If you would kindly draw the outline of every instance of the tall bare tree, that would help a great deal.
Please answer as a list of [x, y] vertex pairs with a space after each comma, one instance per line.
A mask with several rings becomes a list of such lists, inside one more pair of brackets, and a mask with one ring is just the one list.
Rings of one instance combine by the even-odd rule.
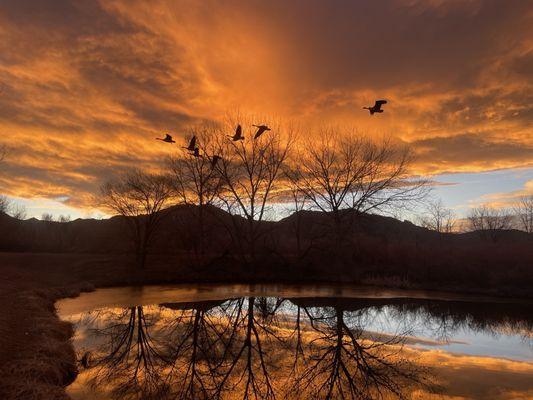
[[429, 202], [426, 207], [426, 211], [424, 215], [421, 220], [421, 225], [426, 228], [440, 233], [450, 233], [454, 231], [455, 223], [455, 216], [452, 210], [444, 206], [444, 205], [441, 199], [435, 201]]
[[205, 254], [206, 234], [205, 217], [210, 205], [214, 203], [222, 188], [222, 179], [217, 167], [220, 150], [218, 143], [214, 139], [215, 131], [214, 127], [202, 127], [192, 130], [189, 139], [196, 138], [195, 142], [200, 152], [196, 156], [186, 149], [175, 156], [168, 158], [167, 163], [172, 173], [173, 185], [176, 191], [177, 199], [180, 203], [197, 206], [193, 211], [196, 221], [193, 239], [195, 253]]
[[308, 200], [312, 208], [320, 210], [331, 218], [336, 243], [341, 243], [346, 233], [351, 227], [354, 217], [364, 213], [389, 210], [395, 206], [420, 199], [427, 193], [426, 181], [419, 179], [410, 179], [410, 164], [413, 156], [408, 148], [396, 145], [389, 140], [374, 141], [353, 133], [342, 135], [331, 129], [321, 131], [321, 139], [301, 146], [293, 176], [293, 182]]
[[514, 207], [514, 211], [519, 223], [520, 228], [525, 231], [529, 233], [533, 233], [533, 195], [527, 195], [529, 196], [524, 196], [516, 203]]
[[488, 205], [481, 205], [481, 206], [471, 209], [468, 215], [468, 225], [471, 231], [478, 231], [482, 238], [488, 237], [494, 241], [496, 241], [500, 235], [501, 231], [510, 229], [512, 220], [510, 213], [506, 209], [493, 207]]
[[125, 217], [131, 231], [138, 264], [140, 268], [144, 268], [148, 249], [165, 214], [164, 209], [170, 202], [173, 192], [168, 176], [144, 173], [138, 170], [133, 170], [128, 173], [106, 183], [101, 187], [100, 202], [103, 207]]
[[[224, 208], [232, 214], [245, 218], [246, 222], [244, 229], [234, 218], [236, 231], [239, 236], [237, 241], [245, 258], [251, 261], [255, 260], [257, 242], [265, 233], [261, 228], [261, 222], [265, 219], [269, 204], [281, 186], [282, 167], [287, 159], [293, 141], [294, 133], [292, 129], [283, 129], [280, 124], [272, 125], [270, 131], [257, 138], [248, 137], [243, 141], [234, 141], [225, 139], [221, 144], [221, 159], [217, 165], [217, 169], [221, 175], [225, 189], [220, 193], [219, 198]], [[245, 135], [249, 136], [253, 133], [248, 131]], [[251, 126], [251, 122], [242, 125]]]

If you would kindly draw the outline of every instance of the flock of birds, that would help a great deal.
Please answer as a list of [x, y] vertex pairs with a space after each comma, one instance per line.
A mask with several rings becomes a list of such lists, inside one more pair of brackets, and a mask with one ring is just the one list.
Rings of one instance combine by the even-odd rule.
[[[189, 142], [188, 146], [181, 146], [188, 151], [191, 156], [198, 158], [203, 157], [200, 153], [200, 149], [197, 145], [197, 139], [194, 135]], [[375, 113], [383, 113], [382, 105], [387, 104], [387, 100], [376, 100], [374, 106], [364, 107], [362, 109], [368, 109], [371, 116]], [[245, 139], [242, 131], [242, 127], [239, 123], [237, 126], [234, 134], [228, 136], [233, 142], [242, 141]], [[267, 131], [272, 130], [266, 125], [251, 125], [257, 128], [256, 132], [253, 139], [257, 139]], [[206, 156], [210, 159], [212, 168], [215, 168], [218, 162], [222, 158], [218, 155], [213, 155], [212, 157]], [[176, 142], [170, 134], [166, 134], [164, 138], [155, 138], [158, 140], [172, 144]]]
[[[186, 149], [192, 157], [200, 158], [204, 156], [200, 154], [200, 150], [197, 144], [197, 139], [194, 135], [189, 142], [187, 146], [182, 146], [182, 148]], [[234, 135], [229, 135], [230, 139], [235, 142], [245, 140], [242, 131], [242, 125], [237, 125]], [[252, 125], [257, 128], [257, 130], [254, 136], [254, 140], [257, 139], [264, 133], [271, 130], [267, 125]], [[205, 155], [210, 159], [212, 168], [215, 168], [218, 162], [222, 158], [218, 155], [214, 155], [211, 157]], [[155, 138], [158, 140], [171, 144], [176, 142], [170, 134], [166, 134], [164, 138]]]

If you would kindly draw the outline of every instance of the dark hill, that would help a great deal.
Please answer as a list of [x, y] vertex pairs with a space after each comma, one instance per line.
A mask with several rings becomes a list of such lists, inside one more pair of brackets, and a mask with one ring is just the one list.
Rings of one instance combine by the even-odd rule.
[[[340, 243], [335, 239], [329, 216], [321, 212], [303, 211], [276, 222], [264, 222], [260, 224], [256, 249], [257, 255], [252, 266], [246, 255], [243, 243], [248, 226], [247, 220], [214, 207], [205, 210], [203, 235], [198, 226], [198, 206], [176, 206], [165, 210], [160, 228], [149, 250], [149, 259], [160, 264], [173, 265], [182, 272], [183, 279], [206, 280], [278, 280], [363, 282], [396, 286], [434, 286], [440, 288], [469, 287], [512, 288], [521, 287], [520, 291], [509, 289], [515, 293], [531, 292], [533, 285], [533, 235], [516, 230], [451, 234], [439, 234], [408, 222], [382, 216], [365, 214], [353, 216], [352, 223], [344, 227], [344, 240]], [[104, 220], [80, 219], [66, 223], [41, 221], [34, 219], [20, 221], [0, 213], [0, 252], [133, 254], [132, 239], [129, 233], [127, 218], [119, 216]], [[199, 247], [200, 237], [203, 237], [204, 248]]]

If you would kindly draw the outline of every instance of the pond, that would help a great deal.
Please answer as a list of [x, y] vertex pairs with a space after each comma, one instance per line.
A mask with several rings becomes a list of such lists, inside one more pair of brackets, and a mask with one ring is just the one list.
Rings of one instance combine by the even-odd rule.
[[78, 356], [80, 375], [66, 390], [74, 400], [105, 399], [350, 399], [399, 398], [434, 399], [533, 399], [533, 303], [525, 301], [498, 299], [433, 292], [401, 291], [350, 286], [246, 285], [175, 285], [101, 289], [57, 302], [59, 316], [74, 323], [76, 331], [73, 341]]

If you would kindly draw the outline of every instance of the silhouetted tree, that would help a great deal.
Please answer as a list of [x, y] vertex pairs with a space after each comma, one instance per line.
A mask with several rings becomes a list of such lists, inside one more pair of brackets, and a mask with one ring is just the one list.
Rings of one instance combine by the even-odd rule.
[[70, 215], [60, 215], [57, 220], [57, 222], [62, 223], [67, 223], [71, 221], [71, 219]]
[[528, 196], [524, 196], [515, 204], [514, 209], [515, 214], [518, 220], [519, 228], [529, 233], [533, 233], [533, 195]]
[[13, 204], [12, 202], [10, 210], [10, 215], [14, 218], [19, 220], [23, 220], [27, 218], [27, 212], [26, 207], [22, 204]]
[[[293, 133], [292, 129], [284, 129], [279, 125], [271, 127], [272, 131], [264, 134], [256, 139], [249, 137], [251, 133], [245, 133], [247, 140], [237, 142], [225, 139], [221, 144], [221, 159], [218, 164], [217, 168], [222, 177], [224, 188], [219, 197], [224, 208], [234, 215], [244, 217], [246, 221], [244, 228], [238, 219], [234, 219], [234, 227], [238, 236], [237, 243], [241, 248], [241, 252], [244, 258], [254, 262], [256, 255], [256, 246], [258, 241], [264, 234], [261, 223], [265, 219], [269, 204], [279, 188], [282, 169], [292, 144]], [[251, 126], [253, 122], [249, 122], [243, 126]]]
[[104, 184], [101, 188], [100, 201], [102, 206], [124, 217], [130, 228], [132, 235], [138, 264], [142, 269], [145, 265], [147, 252], [164, 216], [164, 208], [170, 202], [173, 192], [168, 176], [144, 173], [138, 170], [133, 170], [125, 175]]
[[421, 225], [426, 228], [441, 233], [449, 233], [453, 232], [455, 224], [455, 216], [452, 210], [444, 206], [443, 202], [440, 200], [430, 202], [427, 204], [424, 216], [421, 219]]
[[43, 213], [41, 216], [41, 221], [48, 222], [53, 222], [54, 220], [54, 216], [52, 214], [48, 213]]
[[481, 206], [471, 209], [468, 215], [468, 224], [471, 231], [478, 231], [481, 237], [485, 238], [487, 237], [495, 241], [497, 240], [502, 230], [507, 230], [511, 228], [512, 219], [510, 214], [506, 209], [493, 207], [488, 205], [481, 205]]
[[300, 152], [296, 159], [295, 173], [291, 175], [293, 183], [308, 200], [311, 207], [325, 213], [330, 219], [336, 245], [340, 245], [345, 239], [347, 232], [351, 229], [354, 218], [363, 213], [391, 210], [395, 207], [423, 198], [427, 192], [426, 181], [419, 179], [411, 179], [409, 168], [412, 158], [409, 148], [396, 145], [389, 140], [375, 141], [354, 134], [340, 135], [331, 129], [321, 132], [321, 139], [300, 146]]
[[207, 231], [205, 224], [205, 218], [208, 207], [214, 203], [221, 190], [222, 184], [221, 176], [217, 168], [213, 157], [219, 155], [220, 149], [214, 138], [215, 133], [213, 127], [205, 127], [191, 130], [191, 137], [196, 137], [196, 143], [200, 152], [200, 156], [195, 156], [185, 149], [177, 156], [171, 157], [166, 161], [172, 173], [172, 178], [177, 200], [183, 204], [189, 204], [197, 207], [193, 210], [196, 224], [187, 228], [193, 230], [192, 240], [195, 252], [203, 255], [205, 251]]

